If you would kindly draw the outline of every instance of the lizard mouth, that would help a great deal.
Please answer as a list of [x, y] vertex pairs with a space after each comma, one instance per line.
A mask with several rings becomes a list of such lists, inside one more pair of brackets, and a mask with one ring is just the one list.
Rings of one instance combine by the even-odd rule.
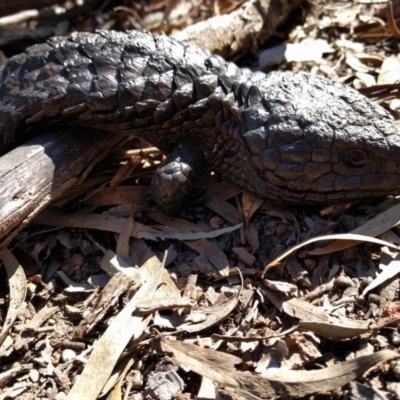
[[270, 193], [266, 197], [273, 199], [271, 200], [297, 205], [326, 204], [377, 198], [391, 195], [400, 194], [400, 176], [393, 176], [389, 185], [387, 177], [386, 176], [377, 177], [375, 187], [362, 188], [358, 188], [354, 186], [340, 187], [322, 188], [319, 190], [315, 187], [309, 190], [298, 190], [286, 187], [280, 187], [269, 185], [268, 192]]

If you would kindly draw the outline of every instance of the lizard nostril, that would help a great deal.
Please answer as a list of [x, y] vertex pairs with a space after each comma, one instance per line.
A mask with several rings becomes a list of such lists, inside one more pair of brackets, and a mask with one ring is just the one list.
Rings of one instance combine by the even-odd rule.
[[344, 161], [348, 164], [354, 167], [363, 167], [361, 166], [367, 165], [366, 164], [368, 160], [368, 155], [364, 150], [358, 149], [354, 149], [347, 151], [344, 158]]

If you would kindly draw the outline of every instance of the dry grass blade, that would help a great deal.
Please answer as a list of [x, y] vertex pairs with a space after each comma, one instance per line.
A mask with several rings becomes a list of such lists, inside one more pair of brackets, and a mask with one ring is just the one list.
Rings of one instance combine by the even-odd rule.
[[225, 277], [229, 276], [229, 266], [227, 258], [225, 254], [214, 244], [207, 240], [203, 239], [201, 240], [187, 241], [183, 242], [188, 246], [209, 260], [216, 270], [220, 275]]
[[[237, 374], [235, 366], [240, 364], [242, 360], [238, 357], [234, 356], [230, 354], [208, 349], [191, 344], [178, 341], [172, 341], [162, 337], [160, 339], [160, 346], [163, 351], [172, 353], [175, 361], [180, 364], [202, 376], [206, 377], [217, 383], [234, 388], [239, 386], [235, 374]], [[276, 397], [273, 388], [264, 394]]]
[[245, 229], [247, 230], [250, 220], [256, 211], [263, 205], [264, 201], [258, 197], [255, 196], [247, 192], [243, 192], [242, 198], [243, 216], [244, 214], [245, 224]]
[[90, 308], [91, 313], [87, 313], [76, 328], [74, 336], [81, 337], [92, 332], [97, 325], [105, 318], [106, 314], [112, 310], [121, 299], [124, 294], [129, 290], [133, 293], [133, 289], [139, 285], [134, 286], [135, 282], [124, 275], [125, 274], [120, 273], [114, 275], [107, 283], [101, 292], [93, 307]]
[[57, 275], [64, 283], [64, 284], [68, 286], [63, 290], [66, 292], [72, 293], [74, 292], [79, 293], [88, 292], [92, 292], [95, 288], [90, 284], [86, 282], [76, 282], [69, 278], [69, 276], [62, 271], [56, 271]]
[[112, 251], [109, 249], [99, 262], [99, 266], [110, 276], [112, 276], [120, 272], [124, 274], [129, 278], [140, 282], [140, 275], [138, 269], [130, 264], [119, 257]]
[[153, 274], [151, 278], [147, 280], [130, 301], [113, 320], [101, 338], [97, 341], [92, 353], [83, 371], [72, 388], [67, 397], [68, 400], [95, 400], [101, 392], [103, 388], [110, 376], [122, 352], [131, 338], [140, 334], [145, 327], [141, 324], [143, 317], [134, 314], [138, 303], [148, 297], [152, 297], [155, 293], [160, 282], [164, 269], [162, 264]]
[[215, 385], [214, 384], [211, 379], [205, 378], [207, 377], [202, 377], [201, 384], [200, 388], [197, 394], [197, 398], [200, 399], [214, 399], [216, 395]]
[[170, 309], [183, 308], [191, 308], [195, 306], [195, 302], [190, 299], [178, 297], [174, 298], [163, 297], [165, 298], [153, 299], [146, 299], [144, 303], [140, 303], [137, 308], [138, 312], [143, 313], [151, 313], [157, 311]]
[[381, 273], [366, 287], [362, 293], [363, 298], [369, 291], [370, 291], [397, 275], [400, 274], [400, 255], [398, 254], [395, 259], [392, 260], [389, 264], [390, 265], [386, 265], [382, 273]]
[[[33, 224], [40, 224], [61, 227], [96, 229], [106, 231], [117, 233], [123, 232], [126, 222], [126, 218], [122, 218], [109, 215], [89, 214], [60, 214], [47, 210], [33, 220]], [[207, 232], [178, 232], [174, 231], [168, 232], [162, 232], [135, 221], [134, 227], [131, 232], [131, 236], [140, 239], [146, 239], [155, 241], [168, 239], [187, 240], [193, 240], [217, 237], [225, 233], [228, 233], [238, 229], [242, 226], [241, 224], [234, 226]]]
[[27, 286], [26, 277], [23, 268], [9, 250], [5, 248], [0, 253], [0, 257], [4, 264], [9, 279], [10, 295], [10, 302], [6, 318], [0, 333], [0, 347], [7, 336], [9, 330], [17, 317], [26, 296]]
[[118, 187], [109, 187], [94, 191], [93, 194], [89, 195], [85, 201], [85, 204], [90, 205], [99, 206], [114, 205], [118, 205], [132, 203], [139, 203], [144, 201], [146, 193], [148, 192], [148, 188], [141, 186], [122, 186]]
[[[276, 265], [285, 258], [299, 249], [308, 245], [319, 241], [330, 240], [340, 240], [353, 241], [357, 242], [356, 244], [363, 242], [368, 242], [382, 245], [397, 249], [399, 247], [386, 241], [372, 237], [353, 233], [347, 234], [338, 234], [326, 235], [313, 238], [309, 239], [290, 248], [272, 261], [263, 269], [262, 278], [268, 270]], [[319, 249], [309, 252], [309, 254], [317, 255], [325, 254], [341, 250], [341, 247], [337, 248], [334, 245], [330, 246], [328, 251], [328, 246], [325, 246], [322, 251]]]
[[342, 339], [355, 337], [368, 332], [372, 330], [370, 322], [362, 320], [355, 320], [341, 316], [332, 315], [326, 308], [316, 306], [302, 299], [294, 298], [288, 298], [288, 296], [269, 290], [263, 291], [267, 297], [274, 305], [277, 309], [281, 310], [290, 316], [299, 320], [299, 328], [314, 332], [326, 338]]
[[268, 380], [272, 380], [275, 382], [282, 380], [284, 386], [280, 389], [291, 396], [297, 396], [302, 397], [317, 392], [323, 392], [335, 389], [352, 381], [363, 374], [370, 369], [375, 367], [380, 364], [400, 357], [397, 352], [390, 350], [382, 350], [372, 354], [359, 357], [352, 360], [343, 362], [320, 370], [310, 371], [301, 371], [275, 370], [273, 374], [268, 374]]
[[191, 333], [195, 332], [199, 332], [209, 328], [212, 326], [228, 317], [237, 305], [243, 288], [243, 278], [239, 271], [239, 273], [241, 280], [241, 286], [239, 291], [234, 295], [230, 298], [223, 302], [214, 306], [198, 310], [199, 311], [203, 311], [206, 316], [205, 320], [199, 323], [185, 323], [175, 328], [178, 330], [182, 330]]
[[129, 263], [129, 240], [131, 236], [132, 230], [133, 232], [135, 222], [132, 215], [126, 220], [126, 222], [119, 236], [117, 241], [116, 252], [117, 257], [121, 259], [127, 263]]
[[398, 353], [390, 350], [383, 350], [371, 355], [364, 356], [316, 371], [298, 371], [273, 368], [274, 372], [262, 375], [246, 372], [240, 372], [235, 368], [242, 360], [232, 355], [181, 342], [171, 341], [165, 338], [160, 338], [162, 351], [171, 352], [176, 362], [213, 381], [231, 389], [245, 397], [251, 399], [270, 398], [274, 399], [283, 396], [304, 396], [309, 394], [331, 390], [344, 385], [360, 376], [369, 369], [374, 367], [383, 362], [399, 357]]
[[152, 211], [147, 211], [146, 213], [150, 218], [158, 223], [181, 230], [181, 231], [185, 230], [195, 232], [209, 232], [210, 230], [208, 227], [202, 226], [189, 221], [182, 218], [174, 217], [169, 216], [157, 210]]
[[237, 209], [220, 196], [216, 194], [211, 192], [207, 192], [207, 201], [205, 205], [211, 210], [222, 217], [227, 221], [233, 225], [237, 225], [241, 220], [241, 216]]
[[[127, 219], [112, 216], [95, 214], [59, 214], [51, 210], [47, 210], [34, 219], [33, 223], [37, 224], [41, 224], [59, 227], [84, 228], [91, 229], [96, 229], [121, 234], [124, 230], [126, 225]], [[138, 223], [136, 223], [131, 233], [131, 237], [138, 237], [140, 233], [146, 232], [149, 233], [156, 233], [159, 231]]]
[[337, 317], [328, 313], [327, 310], [322, 307], [318, 307], [300, 299], [294, 298], [284, 303], [282, 307], [284, 312], [293, 317], [300, 319], [299, 324], [299, 328], [311, 331], [327, 338], [339, 339], [343, 339], [355, 337], [371, 331], [370, 321], [356, 320], [344, 317]]
[[40, 310], [36, 315], [34, 315], [32, 319], [27, 321], [25, 325], [25, 331], [36, 331], [42, 325], [44, 321], [48, 320], [51, 317], [57, 312], [61, 310], [59, 306], [55, 306], [53, 307], [45, 307]]
[[400, 31], [396, 23], [396, 21], [394, 15], [393, 5], [391, 1], [389, 1], [387, 8], [387, 20], [388, 28], [390, 32], [393, 36], [394, 37], [398, 39], [400, 38]]
[[[359, 227], [351, 231], [349, 234], [364, 235], [375, 237], [387, 231], [400, 223], [400, 203], [399, 203], [378, 215]], [[317, 255], [328, 254], [335, 251], [340, 251], [350, 247], [354, 246], [363, 241], [358, 242], [353, 240], [350, 241], [346, 240], [340, 240], [323, 247], [324, 248], [317, 249], [312, 252], [313, 255]]]

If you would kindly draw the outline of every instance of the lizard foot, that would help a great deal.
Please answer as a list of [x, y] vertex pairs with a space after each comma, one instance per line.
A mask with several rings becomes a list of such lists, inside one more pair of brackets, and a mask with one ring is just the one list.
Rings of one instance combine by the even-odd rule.
[[187, 203], [192, 189], [196, 181], [204, 169], [204, 157], [200, 149], [195, 145], [191, 143], [186, 143], [178, 145], [165, 161], [162, 162], [155, 173], [152, 180], [151, 189], [152, 196], [155, 203], [163, 212], [173, 215], [178, 215]]

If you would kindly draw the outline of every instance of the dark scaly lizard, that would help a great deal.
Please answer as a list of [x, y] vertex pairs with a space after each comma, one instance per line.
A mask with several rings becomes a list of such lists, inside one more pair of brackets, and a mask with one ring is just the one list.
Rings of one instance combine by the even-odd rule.
[[66, 38], [54, 37], [46, 43], [28, 48], [25, 53], [10, 58], [0, 71], [0, 155], [47, 125], [77, 125], [126, 133], [139, 137], [156, 146], [169, 155], [167, 160], [160, 165], [152, 180], [152, 193], [155, 201], [166, 212], [175, 213], [180, 210], [197, 177], [206, 169], [214, 171], [235, 184], [262, 197], [296, 204], [308, 204], [359, 199], [393, 194], [399, 191], [400, 177], [400, 133], [389, 113], [354, 90], [325, 78], [304, 73], [253, 73], [204, 50], [186, 45], [168, 37], [133, 31], [128, 33], [101, 31], [94, 34], [76, 33]]

